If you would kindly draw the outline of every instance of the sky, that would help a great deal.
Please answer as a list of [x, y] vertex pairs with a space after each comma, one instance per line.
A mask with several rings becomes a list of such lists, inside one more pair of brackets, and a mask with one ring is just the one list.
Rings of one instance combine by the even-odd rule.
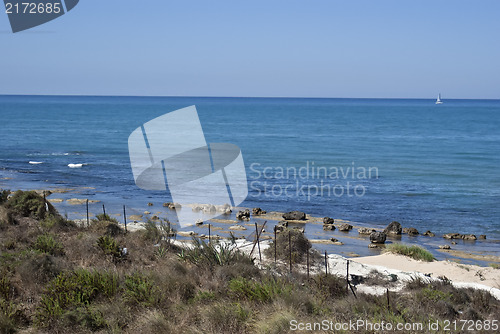
[[12, 34], [6, 13], [0, 13], [0, 94], [103, 95], [293, 97], [411, 98], [435, 98], [439, 92], [445, 98], [500, 99], [500, 1], [426, 0], [415, 1], [393, 0], [264, 0], [174, 0], [82, 0], [73, 10], [58, 19], [24, 32]]

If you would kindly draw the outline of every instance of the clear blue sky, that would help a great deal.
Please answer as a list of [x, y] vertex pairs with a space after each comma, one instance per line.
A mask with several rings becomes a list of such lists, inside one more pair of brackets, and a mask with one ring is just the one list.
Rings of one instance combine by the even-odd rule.
[[60, 18], [29, 31], [11, 34], [6, 14], [0, 12], [0, 94], [155, 95], [192, 96], [263, 96], [433, 98], [441, 91], [443, 98], [500, 98], [500, 0], [465, 1], [455, 0], [392, 1], [278, 0], [134, 0], [81, 0], [78, 6]]

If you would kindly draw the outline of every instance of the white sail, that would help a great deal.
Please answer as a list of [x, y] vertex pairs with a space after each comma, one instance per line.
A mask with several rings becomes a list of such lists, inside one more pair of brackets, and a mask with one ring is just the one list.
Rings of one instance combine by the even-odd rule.
[[442, 104], [443, 102], [441, 100], [441, 95], [439, 92], [438, 97], [435, 103], [438, 104]]

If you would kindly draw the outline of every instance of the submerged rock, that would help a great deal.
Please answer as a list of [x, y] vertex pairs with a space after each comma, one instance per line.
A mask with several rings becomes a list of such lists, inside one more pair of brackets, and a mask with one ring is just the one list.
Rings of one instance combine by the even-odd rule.
[[429, 230], [428, 230], [422, 235], [426, 236], [433, 237], [436, 235], [434, 233]]
[[402, 231], [402, 228], [400, 223], [395, 221], [393, 221], [385, 228], [384, 233], [390, 235], [401, 235]]
[[462, 239], [465, 240], [477, 240], [477, 237], [473, 234], [468, 234], [466, 235], [462, 235]]
[[369, 235], [374, 232], [377, 232], [374, 229], [363, 227], [359, 228], [358, 229], [358, 233], [364, 235]]
[[332, 224], [324, 224], [323, 226], [323, 230], [327, 231], [329, 231], [327, 230], [332, 231], [336, 229], [334, 225]]
[[304, 212], [298, 211], [291, 211], [291, 212], [284, 213], [282, 217], [286, 220], [304, 220], [306, 219], [306, 215]]
[[482, 234], [484, 235], [479, 235], [479, 239], [485, 240], [486, 239], [486, 235]]
[[439, 248], [440, 249], [448, 250], [451, 249], [450, 245], [440, 245]]
[[409, 235], [410, 236], [415, 236], [419, 235], [419, 233], [417, 229], [412, 227], [410, 228], [403, 228], [403, 233], [405, 233]]
[[353, 226], [349, 224], [345, 223], [342, 224], [338, 227], [339, 231], [347, 232], [351, 230], [352, 230]]
[[443, 238], [448, 239], [461, 239], [462, 237], [462, 235], [458, 233], [448, 233], [443, 235]]

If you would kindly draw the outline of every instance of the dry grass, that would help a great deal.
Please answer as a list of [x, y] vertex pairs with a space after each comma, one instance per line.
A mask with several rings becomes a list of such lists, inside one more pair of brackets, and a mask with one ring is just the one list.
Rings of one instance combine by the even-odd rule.
[[[366, 319], [373, 322], [426, 322], [430, 320], [491, 319], [500, 314], [500, 303], [487, 292], [454, 288], [446, 281], [429, 284], [420, 280], [412, 281], [402, 293], [392, 294], [389, 307], [385, 296], [358, 295], [357, 300], [347, 293], [344, 278], [321, 275], [308, 277], [298, 274], [290, 275], [274, 270], [259, 270], [245, 257], [225, 257], [231, 260], [211, 262], [222, 255], [215, 249], [206, 248], [201, 242], [199, 251], [207, 254], [194, 254], [195, 262], [179, 259], [180, 250], [169, 246], [168, 241], [153, 230], [126, 234], [116, 230], [112, 221], [95, 221], [89, 229], [58, 220], [53, 224], [13, 214], [16, 224], [5, 224], [0, 234], [0, 333], [30, 332], [37, 333], [81, 333], [289, 333], [291, 320], [314, 322], [329, 319], [335, 322], [344, 322], [355, 319]], [[51, 235], [54, 241], [62, 246], [64, 253], [43, 252], [33, 247], [40, 236]], [[103, 250], [110, 246], [112, 250], [127, 248], [129, 253], [117, 262], [112, 254]], [[196, 257], [210, 257], [200, 264]], [[164, 247], [160, 257], [158, 251], [159, 247]]]

